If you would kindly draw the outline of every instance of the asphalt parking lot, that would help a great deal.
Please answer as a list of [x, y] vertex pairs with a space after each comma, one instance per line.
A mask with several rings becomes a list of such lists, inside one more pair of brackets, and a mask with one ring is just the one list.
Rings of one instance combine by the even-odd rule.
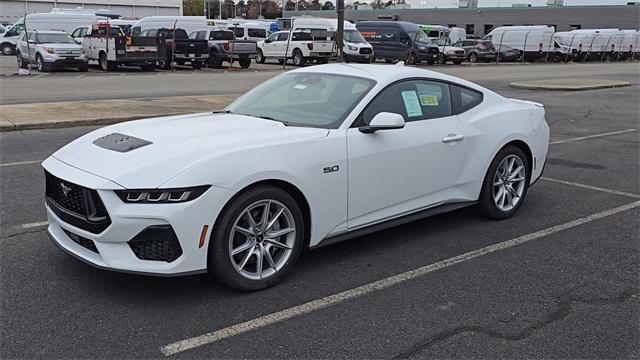
[[[639, 121], [640, 76], [637, 64], [525, 65], [486, 66], [479, 70], [449, 66], [432, 68], [473, 80], [506, 96], [545, 103], [552, 139], [543, 179], [530, 189], [525, 203], [514, 218], [502, 221], [483, 220], [470, 207], [304, 253], [292, 274], [281, 285], [255, 294], [233, 291], [203, 275], [178, 278], [153, 278], [100, 271], [67, 256], [47, 239], [44, 224], [44, 184], [40, 161], [64, 144], [94, 128], [82, 127], [0, 133], [0, 358], [398, 358], [640, 358], [640, 188]], [[240, 91], [278, 73], [274, 71], [248, 72], [225, 83], [227, 74], [212, 73], [197, 81], [187, 69], [183, 75], [169, 73], [164, 80], [123, 76], [121, 86], [158, 95], [158, 81], [175, 81], [174, 93], [189, 95], [189, 80], [198, 92], [210, 91]], [[562, 76], [622, 79], [632, 83], [631, 87], [575, 92], [515, 90], [507, 86], [512, 79], [535, 79]], [[18, 102], [11, 94], [33, 92], [29, 102], [46, 98], [46, 90], [67, 78], [73, 84], [83, 84], [75, 73], [26, 79], [2, 78], [2, 104]], [[99, 98], [118, 98], [111, 82], [93, 86]], [[64, 90], [69, 98], [83, 98], [82, 88]]]

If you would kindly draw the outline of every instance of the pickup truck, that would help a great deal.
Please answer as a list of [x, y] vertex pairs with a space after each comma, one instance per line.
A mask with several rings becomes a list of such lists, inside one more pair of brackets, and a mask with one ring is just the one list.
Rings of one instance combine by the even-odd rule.
[[160, 62], [160, 67], [164, 69], [170, 69], [172, 65], [172, 60], [175, 60], [176, 64], [181, 65], [185, 65], [188, 61], [194, 69], [198, 69], [202, 68], [209, 58], [208, 46], [208, 42], [205, 40], [190, 39], [185, 30], [180, 28], [175, 29], [160, 28], [162, 29], [151, 29], [143, 31], [140, 35], [151, 37], [157, 37], [163, 39], [166, 45], [166, 55], [164, 60]]
[[243, 69], [250, 68], [251, 60], [257, 56], [256, 42], [251, 40], [237, 40], [233, 31], [229, 30], [219, 29], [212, 29], [197, 31], [190, 34], [190, 39], [199, 40], [204, 40], [208, 41], [209, 60], [208, 65], [213, 68], [220, 68], [225, 61], [231, 63], [237, 61]]
[[121, 29], [117, 27], [111, 27], [107, 24], [99, 23], [94, 25], [84, 36], [82, 40], [82, 45], [85, 53], [90, 60], [97, 60], [103, 71], [110, 71], [115, 70], [117, 66], [121, 64], [135, 66], [139, 66], [142, 70], [149, 71], [154, 69], [157, 63], [165, 58], [165, 46], [161, 39], [140, 36], [128, 37], [124, 36]]
[[257, 42], [258, 51], [257, 62], [264, 63], [266, 59], [271, 58], [278, 59], [281, 63], [292, 58], [295, 66], [302, 66], [308, 61], [315, 61], [322, 64], [327, 63], [335, 53], [336, 49], [334, 41], [328, 40], [330, 38], [329, 34], [316, 34], [312, 31], [281, 31], [272, 33], [267, 39]]

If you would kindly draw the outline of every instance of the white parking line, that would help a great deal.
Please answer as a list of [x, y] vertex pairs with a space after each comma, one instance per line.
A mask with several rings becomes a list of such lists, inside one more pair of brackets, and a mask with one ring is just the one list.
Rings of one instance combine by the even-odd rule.
[[43, 161], [41, 160], [35, 160], [31, 161], [26, 161], [18, 162], [4, 163], [0, 164], [0, 167], [4, 167], [22, 165], [33, 164], [40, 163]]
[[573, 186], [586, 189], [598, 191], [605, 192], [617, 195], [630, 197], [635, 198], [640, 198], [640, 195], [632, 193], [620, 191], [612, 189], [603, 188], [589, 185], [562, 180], [544, 177], [539, 178], [542, 180]]
[[640, 207], [640, 200], [622, 206], [600, 212], [512, 239], [492, 245], [412, 270], [361, 286], [277, 312], [202, 335], [172, 343], [160, 348], [163, 355], [169, 356], [231, 337], [268, 326], [312, 312], [326, 308], [343, 302], [417, 278], [441, 269], [467, 261], [498, 251], [510, 248], [597, 220], [612, 215], [632, 209]]
[[45, 226], [49, 223], [47, 221], [43, 221], [41, 222], [36, 222], [23, 224], [14, 226], [14, 228], [23, 229], [27, 229]]
[[627, 129], [625, 130], [617, 131], [597, 134], [567, 139], [550, 142], [550, 145], [559, 144], [576, 141], [594, 138], [607, 136], [626, 133], [630, 132], [639, 131], [636, 129]]

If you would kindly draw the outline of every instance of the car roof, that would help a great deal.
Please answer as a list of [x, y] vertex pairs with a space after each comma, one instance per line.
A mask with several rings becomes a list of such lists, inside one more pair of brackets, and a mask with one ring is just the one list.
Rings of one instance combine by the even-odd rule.
[[420, 67], [404, 66], [401, 64], [391, 65], [373, 64], [337, 63], [335, 64], [318, 65], [310, 67], [298, 69], [290, 71], [292, 73], [320, 73], [341, 75], [348, 76], [355, 76], [375, 80], [380, 85], [385, 86], [399, 80], [413, 78], [427, 78], [456, 83], [465, 86], [487, 93], [492, 91], [478, 85], [462, 79], [435, 71], [425, 69]]
[[33, 32], [41, 34], [66, 34], [66, 32], [61, 30], [32, 30], [29, 32]]

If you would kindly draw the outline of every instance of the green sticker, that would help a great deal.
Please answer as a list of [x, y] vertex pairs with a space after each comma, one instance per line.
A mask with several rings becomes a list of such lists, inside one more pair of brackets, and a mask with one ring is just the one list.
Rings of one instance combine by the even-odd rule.
[[415, 117], [422, 116], [422, 109], [419, 102], [417, 94], [415, 91], [402, 91], [401, 93], [404, 103], [408, 118], [409, 117]]
[[437, 106], [439, 105], [437, 96], [433, 95], [420, 95], [420, 101], [423, 106]]

